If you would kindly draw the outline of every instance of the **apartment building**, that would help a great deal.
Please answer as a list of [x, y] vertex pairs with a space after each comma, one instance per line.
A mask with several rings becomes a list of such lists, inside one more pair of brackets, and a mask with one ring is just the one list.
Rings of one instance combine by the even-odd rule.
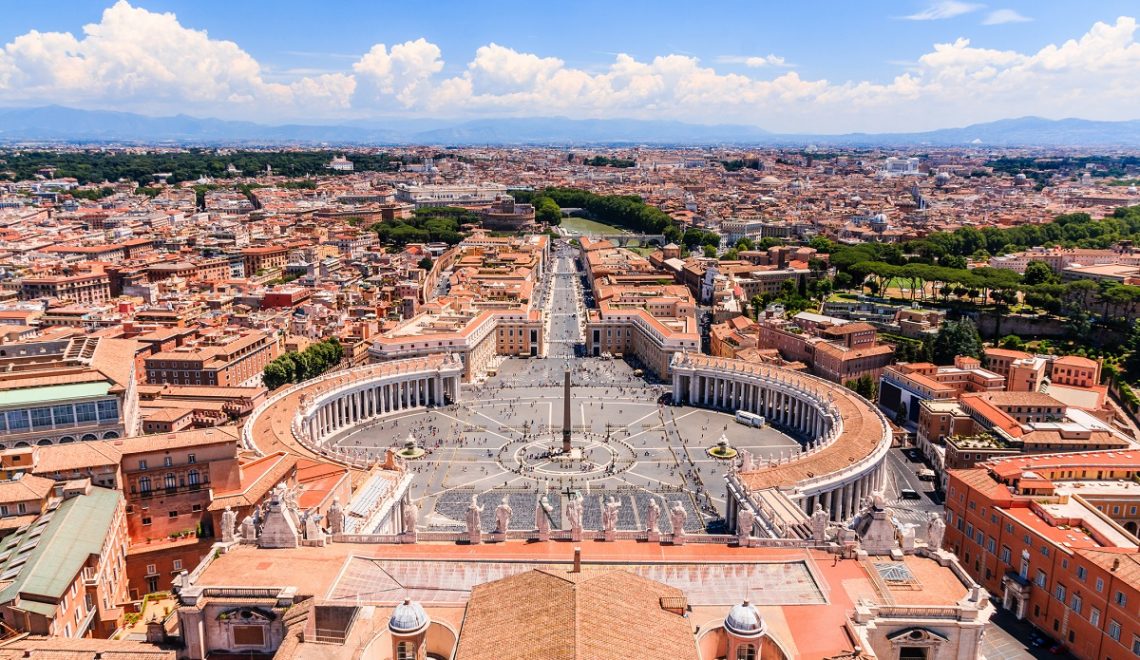
[[135, 438], [123, 442], [120, 446], [123, 491], [126, 497], [126, 525], [130, 546], [127, 557], [127, 568], [132, 593], [143, 594], [169, 588], [172, 577], [184, 568], [193, 567], [209, 549], [215, 534], [214, 523], [209, 511], [215, 492], [237, 489], [241, 480], [238, 451], [239, 433], [235, 427], [219, 427]]
[[118, 438], [137, 434], [139, 426], [135, 358], [139, 343], [132, 340], [88, 336], [77, 333], [0, 344], [0, 366], [5, 372], [0, 384], [0, 449]]
[[4, 539], [0, 555], [0, 618], [6, 628], [17, 632], [66, 638], [109, 637], [122, 623], [124, 612], [121, 605], [127, 601], [125, 559], [127, 545], [124, 500], [118, 491], [94, 487], [85, 480], [63, 485], [63, 499], [55, 503], [20, 531]]
[[967, 573], [1000, 598], [1002, 606], [1060, 642], [1078, 659], [1125, 658], [1140, 655], [1140, 623], [1133, 614], [1140, 597], [1140, 564], [1136, 534], [1137, 527], [1140, 463], [1135, 452], [1110, 451], [1027, 456], [990, 461], [972, 469], [951, 471], [947, 493], [947, 528], [943, 546], [957, 553]]
[[51, 298], [69, 301], [79, 304], [91, 304], [104, 302], [111, 299], [110, 277], [101, 264], [82, 264], [75, 266], [65, 266], [50, 274], [24, 277], [19, 280], [18, 296], [24, 300]]
[[203, 386], [251, 386], [258, 385], [265, 366], [282, 353], [278, 337], [262, 330], [226, 330], [221, 332], [203, 335], [198, 339], [173, 349], [159, 352], [146, 357], [144, 363], [148, 383]]
[[801, 312], [789, 320], [779, 318], [763, 319], [759, 322], [758, 349], [776, 349], [783, 359], [790, 362], [802, 362], [814, 374], [837, 383], [845, 383], [867, 375], [877, 380], [893, 359], [894, 349], [891, 345], [879, 343], [876, 329], [868, 323], [848, 321], [809, 312]]
[[954, 400], [962, 393], [1005, 390], [1005, 377], [981, 367], [977, 359], [966, 356], [957, 356], [953, 366], [937, 366], [931, 363], [899, 363], [888, 367], [883, 371], [879, 388], [879, 406], [893, 412], [905, 407], [908, 419], [914, 423], [919, 420], [921, 402]]

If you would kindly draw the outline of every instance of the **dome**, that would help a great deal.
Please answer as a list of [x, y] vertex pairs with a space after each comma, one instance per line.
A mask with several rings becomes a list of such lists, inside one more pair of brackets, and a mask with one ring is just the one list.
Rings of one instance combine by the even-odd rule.
[[766, 185], [776, 185], [780, 184], [780, 180], [773, 176], [769, 175], [764, 177], [759, 182]]
[[729, 633], [739, 637], [758, 637], [766, 633], [766, 625], [756, 607], [746, 600], [744, 602], [733, 607], [724, 621], [724, 627]]
[[420, 632], [428, 626], [429, 619], [422, 606], [417, 602], [413, 602], [406, 598], [403, 603], [397, 606], [393, 611], [388, 623], [388, 627], [391, 632], [397, 634], [411, 634]]

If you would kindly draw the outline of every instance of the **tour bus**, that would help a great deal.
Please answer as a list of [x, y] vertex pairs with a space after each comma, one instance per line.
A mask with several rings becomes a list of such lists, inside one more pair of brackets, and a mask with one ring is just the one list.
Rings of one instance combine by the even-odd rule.
[[763, 427], [765, 423], [765, 418], [761, 416], [742, 410], [735, 413], [735, 418], [738, 423], [753, 427]]

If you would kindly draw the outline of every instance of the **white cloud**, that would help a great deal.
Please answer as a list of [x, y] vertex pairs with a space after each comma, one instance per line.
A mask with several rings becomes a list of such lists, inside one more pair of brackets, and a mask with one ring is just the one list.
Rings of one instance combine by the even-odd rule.
[[943, 20], [974, 12], [983, 8], [982, 4], [965, 2], [958, 0], [938, 0], [931, 3], [924, 9], [916, 13], [903, 17], [908, 20], [920, 21]]
[[982, 25], [999, 25], [1013, 23], [1029, 22], [1034, 19], [1027, 17], [1012, 9], [999, 9], [989, 13], [982, 21]]
[[426, 82], [434, 74], [440, 71], [444, 65], [439, 47], [422, 38], [392, 46], [390, 53], [384, 44], [376, 44], [352, 66], [360, 85], [357, 98], [363, 101], [374, 101], [385, 96], [394, 96], [405, 108], [414, 105]]
[[207, 32], [183, 27], [172, 13], [152, 13], [121, 0], [104, 11], [100, 22], [84, 25], [82, 38], [68, 33], [31, 31], [12, 40], [0, 50], [0, 91], [8, 101], [113, 102], [128, 107], [169, 104], [204, 108], [223, 103], [252, 107], [259, 102], [272, 103], [280, 107], [301, 106], [328, 110], [346, 107], [355, 81], [341, 73], [301, 78], [290, 84], [267, 82], [257, 61], [233, 42], [208, 38]]
[[724, 72], [689, 55], [667, 54], [641, 60], [625, 53], [587, 69], [571, 66], [561, 59], [492, 43], [480, 47], [446, 75], [441, 47], [421, 38], [391, 45], [377, 44], [344, 67], [270, 72], [238, 45], [181, 25], [173, 14], [136, 9], [123, 0], [106, 10], [99, 22], [85, 26], [80, 34], [28, 31], [0, 47], [0, 99], [17, 103], [43, 102], [168, 114], [184, 112], [267, 121], [292, 118], [329, 119], [390, 114], [394, 108], [429, 116], [522, 116], [629, 117], [719, 123], [748, 123], [779, 131], [919, 130], [1029, 114], [1114, 119], [1134, 118], [1140, 99], [1140, 42], [1136, 41], [1137, 21], [1129, 16], [1094, 24], [1082, 36], [1029, 51], [976, 47], [965, 37], [935, 45], [910, 57], [900, 75], [887, 80], [831, 80], [801, 76], [781, 56], [720, 56], [714, 62], [738, 67]]
[[728, 55], [718, 56], [715, 61], [718, 63], [744, 65], [750, 68], [760, 68], [768, 66], [777, 67], [792, 67], [787, 63], [785, 58], [772, 54], [764, 56], [750, 56]]

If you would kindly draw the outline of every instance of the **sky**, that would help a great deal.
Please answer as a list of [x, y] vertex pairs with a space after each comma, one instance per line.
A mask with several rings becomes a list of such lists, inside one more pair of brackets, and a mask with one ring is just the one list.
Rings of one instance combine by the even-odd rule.
[[668, 119], [703, 124], [744, 124], [784, 133], [900, 132], [950, 127], [1019, 116], [1119, 120], [1140, 118], [1140, 44], [1137, 33], [1140, 2], [910, 0], [692, 2], [623, 0], [521, 1], [372, 1], [55, 0], [51, 3], [6, 0], [0, 22], [0, 105], [28, 107], [49, 104], [157, 115], [181, 114], [272, 123], [367, 123], [380, 125], [391, 119], [539, 117]]

